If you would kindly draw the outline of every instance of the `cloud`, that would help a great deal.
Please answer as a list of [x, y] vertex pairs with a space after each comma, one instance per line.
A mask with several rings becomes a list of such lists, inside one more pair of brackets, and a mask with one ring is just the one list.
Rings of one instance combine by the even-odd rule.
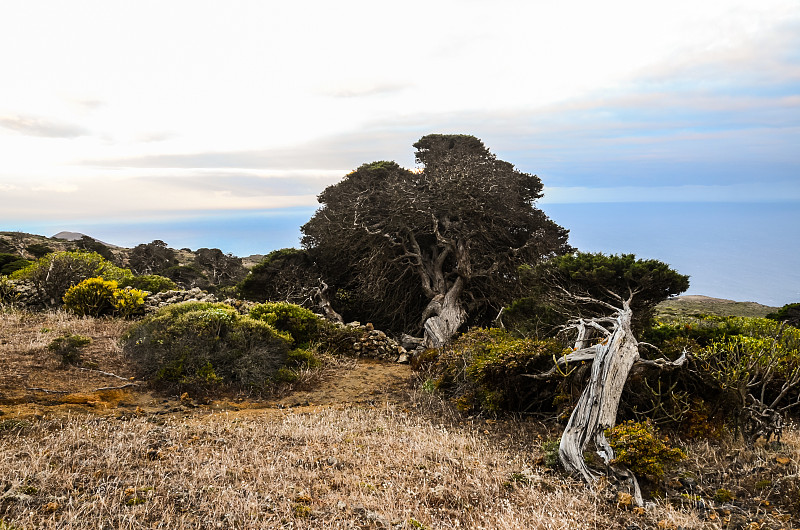
[[82, 127], [71, 124], [61, 123], [31, 116], [12, 115], [8, 116], [0, 116], [0, 127], [15, 131], [25, 135], [32, 136], [60, 138], [74, 138], [87, 135], [88, 131]]
[[402, 163], [403, 159], [410, 164], [413, 159], [413, 149], [410, 145], [423, 135], [405, 128], [395, 129], [393, 123], [380, 122], [368, 125], [359, 131], [330, 136], [278, 149], [270, 148], [257, 150], [184, 153], [107, 159], [85, 160], [79, 164], [97, 167], [122, 168], [233, 168], [284, 170], [304, 170], [315, 169], [338, 170], [345, 174], [364, 163], [377, 160], [394, 159]]
[[665, 186], [573, 187], [544, 187], [544, 197], [539, 201], [544, 204], [611, 203], [744, 203], [769, 202], [785, 202], [800, 201], [800, 187], [788, 182], [755, 187], [751, 184], [725, 185], [699, 185]]
[[74, 184], [62, 183], [47, 183], [31, 187], [31, 190], [35, 192], [49, 192], [61, 194], [69, 193], [73, 193], [79, 190], [78, 186]]
[[175, 176], [151, 176], [135, 178], [131, 180], [143, 188], [158, 187], [166, 187], [189, 191], [193, 193], [208, 193], [227, 198], [243, 198], [271, 196], [314, 196], [321, 191], [321, 186], [338, 181], [344, 175], [338, 174], [332, 178], [330, 176], [289, 174], [285, 176], [261, 176], [243, 173], [193, 172], [189, 171], [185, 175]]
[[393, 82], [382, 83], [351, 81], [346, 81], [332, 86], [328, 85], [318, 91], [322, 94], [337, 98], [354, 98], [392, 94], [400, 92], [412, 86], [410, 83], [391, 83]]

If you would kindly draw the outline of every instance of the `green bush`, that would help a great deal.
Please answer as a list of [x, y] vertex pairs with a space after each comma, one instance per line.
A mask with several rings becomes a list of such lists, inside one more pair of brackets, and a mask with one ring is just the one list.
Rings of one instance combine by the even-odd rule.
[[37, 258], [40, 258], [48, 254], [53, 252], [52, 248], [46, 244], [42, 243], [34, 243], [36, 244], [28, 245], [26, 248], [27, 251]]
[[27, 267], [31, 262], [13, 254], [0, 253], [0, 275], [9, 275], [16, 271]]
[[289, 352], [287, 358], [287, 366], [291, 368], [315, 368], [321, 366], [321, 361], [315, 356], [313, 352], [303, 349], [294, 349]]
[[5, 276], [0, 275], [0, 305], [13, 305], [17, 303], [19, 299], [19, 293], [13, 283]]
[[545, 387], [548, 383], [524, 377], [524, 374], [533, 374], [545, 371], [552, 363], [553, 357], [563, 354], [562, 347], [555, 342], [515, 338], [504, 330], [478, 328], [464, 334], [448, 348], [440, 351], [428, 369], [437, 389], [452, 398], [461, 410], [468, 411], [474, 410], [495, 413], [502, 410], [525, 411], [552, 404], [552, 397]]
[[786, 322], [786, 323], [795, 327], [800, 327], [800, 303], [793, 303], [785, 305], [776, 312], [767, 314], [766, 318], [778, 321]]
[[296, 345], [306, 345], [317, 336], [321, 326], [321, 319], [311, 311], [300, 306], [284, 302], [266, 302], [253, 307], [249, 313], [252, 318], [266, 322], [281, 331], [288, 332], [294, 340]]
[[81, 360], [80, 353], [81, 348], [91, 343], [91, 338], [75, 334], [68, 334], [52, 340], [48, 346], [48, 350], [60, 356], [63, 364], [68, 364], [75, 365], [80, 364]]
[[645, 475], [659, 478], [663, 477], [668, 467], [686, 458], [685, 452], [678, 448], [669, 447], [668, 440], [660, 436], [656, 428], [650, 422], [639, 422], [627, 421], [605, 431], [605, 435], [615, 454], [613, 462], [625, 465], [633, 472], [638, 475]]
[[10, 275], [12, 279], [26, 280], [32, 283], [37, 292], [40, 302], [45, 305], [54, 306], [60, 304], [66, 291], [72, 286], [77, 284], [86, 279], [94, 277], [102, 277], [107, 280], [122, 281], [132, 276], [130, 270], [117, 267], [94, 252], [78, 251], [65, 251], [48, 254], [25, 268], [17, 271]]
[[63, 298], [65, 309], [79, 315], [96, 317], [113, 314], [127, 318], [143, 312], [144, 304], [144, 292], [134, 289], [118, 289], [116, 281], [106, 281], [102, 277], [87, 279], [68, 289]]
[[177, 284], [169, 278], [158, 275], [142, 275], [140, 276], [133, 276], [120, 282], [120, 287], [130, 287], [155, 294], [156, 293], [177, 289]]
[[276, 330], [265, 322], [241, 315], [231, 306], [219, 303], [186, 302], [164, 307], [131, 327], [123, 336], [123, 350], [134, 363], [138, 377], [151, 381], [157, 387], [171, 389], [207, 392], [217, 388], [225, 388], [266, 392], [276, 372], [286, 365], [291, 341], [289, 336]]
[[[663, 385], [661, 394], [652, 393], [661, 410], [668, 410], [680, 430], [703, 432], [694, 425], [705, 416], [707, 422], [714, 417], [717, 421], [728, 420], [740, 428], [750, 421], [747, 408], [756, 403], [757, 407], [777, 410], [797, 401], [800, 396], [800, 330], [777, 321], [764, 318], [707, 316], [682, 319], [676, 322], [658, 324], [648, 331], [645, 340], [658, 346], [669, 357], [674, 358], [684, 350], [690, 355], [688, 367], [665, 375], [671, 383]], [[630, 387], [641, 398], [645, 393], [633, 383]], [[688, 403], [702, 403], [701, 409], [689, 408]], [[675, 402], [675, 397], [681, 397], [682, 404]]]

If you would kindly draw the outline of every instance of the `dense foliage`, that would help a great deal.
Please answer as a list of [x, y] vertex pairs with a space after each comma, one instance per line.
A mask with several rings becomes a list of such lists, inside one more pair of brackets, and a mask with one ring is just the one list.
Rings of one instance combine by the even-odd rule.
[[114, 262], [116, 257], [108, 246], [88, 236], [83, 235], [77, 240], [73, 242], [75, 249], [88, 251], [97, 253], [109, 261]]
[[245, 278], [239, 285], [239, 290], [242, 297], [248, 300], [259, 302], [270, 301], [284, 301], [305, 306], [312, 305], [313, 294], [314, 288], [318, 287], [320, 274], [312, 258], [307, 251], [288, 248], [271, 252], [259, 263], [253, 267]]
[[31, 262], [22, 258], [17, 255], [4, 253], [0, 253], [0, 275], [9, 275], [16, 271], [27, 267]]
[[[599, 253], [578, 252], [557, 257], [524, 271], [523, 278], [535, 303], [530, 318], [552, 325], [556, 321], [552, 313], [560, 313], [566, 317], [595, 317], [609, 314], [609, 306], [620, 308], [623, 300], [630, 300], [634, 330], [640, 333], [650, 324], [655, 306], [661, 302], [688, 289], [689, 277], [676, 272], [663, 262], [651, 259], [638, 259], [632, 254], [610, 255]], [[516, 318], [524, 320], [519, 307]]]
[[120, 289], [116, 281], [108, 280], [98, 277], [85, 280], [67, 290], [63, 298], [65, 309], [79, 315], [96, 317], [108, 315], [114, 315], [127, 318], [143, 313], [145, 292], [135, 289]]
[[138, 245], [131, 250], [129, 257], [129, 266], [134, 273], [141, 275], [156, 274], [161, 273], [168, 268], [178, 264], [175, 251], [168, 247], [164, 241], [159, 240], [155, 240], [150, 243]]
[[534, 411], [551, 410], [554, 397], [555, 385], [533, 384], [524, 375], [544, 371], [554, 357], [563, 354], [563, 349], [557, 342], [517, 338], [500, 329], [490, 329], [476, 328], [462, 335], [451, 345], [440, 350], [429, 350], [413, 361], [414, 367], [425, 379], [428, 387], [439, 391], [454, 401], [461, 410], [468, 411], [496, 413], [505, 410], [530, 412]]
[[130, 287], [152, 293], [157, 293], [177, 289], [176, 283], [170, 279], [166, 277], [158, 275], [143, 275], [141, 276], [135, 276], [125, 279], [120, 282], [120, 287]]
[[203, 393], [222, 388], [260, 392], [268, 390], [277, 371], [285, 366], [292, 341], [291, 337], [278, 331], [266, 322], [241, 315], [233, 307], [218, 303], [187, 302], [164, 307], [131, 327], [123, 338], [123, 350], [136, 367], [138, 377], [150, 381], [158, 387]]
[[766, 317], [773, 320], [784, 322], [795, 327], [800, 327], [800, 303], [792, 303], [785, 305], [776, 312], [768, 314]]
[[630, 421], [621, 423], [606, 431], [606, 436], [615, 453], [614, 463], [622, 464], [638, 475], [662, 478], [668, 468], [676, 464], [687, 457], [685, 451], [670, 446], [667, 439], [661, 436], [656, 428], [650, 422], [637, 422]]
[[322, 325], [320, 318], [309, 310], [294, 304], [283, 302], [267, 302], [254, 306], [249, 313], [249, 317], [266, 322], [278, 330], [289, 333], [293, 339], [295, 344], [307, 346], [309, 342], [317, 336]]
[[318, 196], [322, 206], [303, 228], [303, 245], [309, 250], [327, 283], [337, 290], [346, 290], [353, 306], [382, 328], [419, 333], [424, 328], [426, 336], [435, 346], [451, 338], [463, 323], [487, 323], [514, 297], [518, 287], [517, 267], [568, 251], [566, 230], [552, 222], [534, 203], [541, 196], [542, 184], [538, 177], [517, 170], [509, 163], [498, 159], [476, 137], [460, 135], [428, 135], [415, 144], [417, 161], [425, 166], [418, 172], [406, 170], [393, 162], [382, 161], [363, 165]]
[[48, 306], [56, 306], [61, 304], [63, 296], [70, 287], [88, 278], [101, 277], [107, 280], [122, 281], [133, 276], [129, 269], [122, 269], [114, 265], [95, 252], [77, 251], [63, 251], [47, 254], [25, 268], [12, 273], [11, 278], [29, 281], [35, 288], [41, 303]]

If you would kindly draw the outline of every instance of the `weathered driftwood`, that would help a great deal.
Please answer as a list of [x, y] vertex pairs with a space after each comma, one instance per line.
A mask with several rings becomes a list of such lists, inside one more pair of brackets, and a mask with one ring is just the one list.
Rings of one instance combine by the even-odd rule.
[[559, 370], [563, 371], [571, 363], [592, 361], [590, 377], [569, 419], [561, 438], [559, 450], [559, 458], [564, 468], [571, 474], [591, 484], [599, 478], [599, 473], [589, 468], [584, 457], [584, 452], [591, 445], [606, 465], [607, 472], [628, 483], [635, 502], [640, 505], [644, 504], [636, 476], [626, 467], [614, 462], [614, 451], [606, 439], [605, 431], [615, 425], [621, 394], [632, 368], [638, 363], [651, 367], [664, 368], [680, 366], [686, 359], [685, 355], [673, 362], [664, 359], [654, 360], [642, 360], [639, 355], [639, 345], [632, 331], [632, 312], [629, 299], [621, 301], [622, 308], [614, 308], [614, 316], [595, 319], [580, 319], [571, 323], [570, 327], [577, 331], [574, 351], [558, 360], [551, 371], [531, 377], [542, 378], [553, 376]]

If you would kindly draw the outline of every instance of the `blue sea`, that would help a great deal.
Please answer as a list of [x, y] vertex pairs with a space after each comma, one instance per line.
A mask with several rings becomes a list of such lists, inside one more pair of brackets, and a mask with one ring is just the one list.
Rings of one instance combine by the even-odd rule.
[[[612, 203], [542, 204], [541, 208], [555, 221], [570, 230], [570, 243], [580, 250], [609, 253], [633, 253], [642, 258], [653, 258], [666, 262], [681, 273], [690, 275], [691, 286], [687, 294], [698, 294], [741, 301], [752, 301], [774, 306], [800, 301], [800, 204], [793, 202], [780, 203]], [[275, 249], [299, 246], [300, 228], [313, 214], [314, 208], [294, 208], [281, 210], [192, 214], [181, 218], [130, 221], [51, 223], [25, 223], [18, 226], [6, 226], [1, 230], [17, 230], [50, 236], [63, 230], [84, 233], [108, 243], [129, 247], [159, 239], [176, 248], [218, 248], [238, 256], [267, 253]]]

